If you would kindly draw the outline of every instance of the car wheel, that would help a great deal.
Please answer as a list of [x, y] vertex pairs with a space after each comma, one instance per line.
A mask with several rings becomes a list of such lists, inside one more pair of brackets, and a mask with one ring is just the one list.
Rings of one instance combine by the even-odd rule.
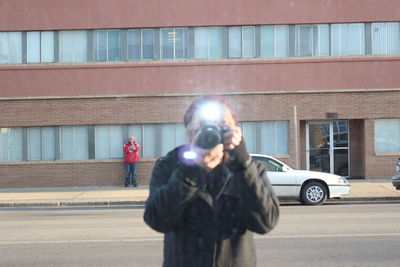
[[300, 199], [303, 204], [306, 205], [318, 205], [323, 203], [327, 198], [327, 190], [325, 186], [322, 183], [318, 182], [313, 182], [306, 184], [301, 191], [300, 195]]

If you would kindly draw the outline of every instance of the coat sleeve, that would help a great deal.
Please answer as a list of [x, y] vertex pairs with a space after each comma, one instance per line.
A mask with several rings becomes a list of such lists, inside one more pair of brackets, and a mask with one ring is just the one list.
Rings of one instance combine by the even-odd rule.
[[134, 152], [137, 153], [139, 152], [140, 148], [139, 144], [135, 142], [134, 144], [135, 150]]
[[244, 216], [247, 228], [252, 231], [260, 234], [264, 234], [272, 230], [276, 225], [278, 221], [280, 212], [279, 211], [279, 202], [277, 197], [275, 194], [267, 176], [267, 172], [265, 168], [261, 163], [251, 160], [250, 164], [245, 169], [233, 171], [233, 176], [235, 187], [239, 193], [240, 212]]
[[124, 143], [123, 150], [125, 155], [128, 154], [129, 154], [129, 149], [127, 145], [125, 144]]
[[157, 161], [153, 170], [150, 182], [150, 194], [147, 200], [144, 215], [145, 222], [152, 228], [157, 231], [165, 233], [171, 231], [180, 219], [185, 209], [190, 201], [199, 189], [200, 181], [203, 180], [205, 175], [202, 170], [195, 167], [186, 167], [178, 165], [174, 166], [167, 160], [161, 159]]

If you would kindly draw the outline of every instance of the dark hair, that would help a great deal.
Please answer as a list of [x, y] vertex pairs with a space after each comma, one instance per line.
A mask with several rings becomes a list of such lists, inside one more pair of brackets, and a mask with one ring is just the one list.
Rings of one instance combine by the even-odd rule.
[[237, 122], [236, 115], [230, 103], [220, 96], [216, 95], [204, 95], [196, 98], [191, 104], [185, 113], [184, 118], [184, 126], [187, 127], [192, 121], [195, 111], [199, 109], [201, 106], [203, 104], [210, 101], [215, 101], [225, 106], [231, 112], [232, 116], [235, 121], [236, 124]]

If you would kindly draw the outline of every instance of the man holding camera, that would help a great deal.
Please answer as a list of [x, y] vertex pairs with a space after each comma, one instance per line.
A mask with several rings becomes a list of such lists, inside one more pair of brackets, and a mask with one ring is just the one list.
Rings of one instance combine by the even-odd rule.
[[139, 160], [139, 153], [138, 153], [140, 148], [136, 141], [135, 142], [134, 136], [130, 136], [128, 139], [128, 143], [123, 146], [124, 155], [125, 177], [125, 182], [123, 186], [128, 187], [131, 181], [133, 187], [137, 187], [136, 174], [136, 165]]
[[243, 140], [241, 130], [237, 125], [232, 109], [224, 99], [214, 96], [203, 96], [198, 98], [191, 104], [184, 117], [184, 122], [189, 140], [189, 144], [178, 147], [156, 161], [150, 183], [150, 195], [146, 203], [144, 219], [149, 226], [155, 230], [164, 233], [164, 261], [163, 266], [184, 267], [230, 266], [231, 267], [256, 266], [256, 260], [253, 233], [264, 234], [274, 229], [279, 217], [279, 203], [268, 180], [266, 169], [259, 163], [252, 160], [247, 151]]

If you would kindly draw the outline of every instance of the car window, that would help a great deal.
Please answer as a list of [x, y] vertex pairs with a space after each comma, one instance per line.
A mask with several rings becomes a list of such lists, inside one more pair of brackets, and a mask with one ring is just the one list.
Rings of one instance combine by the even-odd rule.
[[253, 157], [253, 159], [257, 160], [263, 163], [267, 169], [268, 171], [281, 172], [282, 172], [282, 165], [279, 163], [271, 159], [262, 157]]

